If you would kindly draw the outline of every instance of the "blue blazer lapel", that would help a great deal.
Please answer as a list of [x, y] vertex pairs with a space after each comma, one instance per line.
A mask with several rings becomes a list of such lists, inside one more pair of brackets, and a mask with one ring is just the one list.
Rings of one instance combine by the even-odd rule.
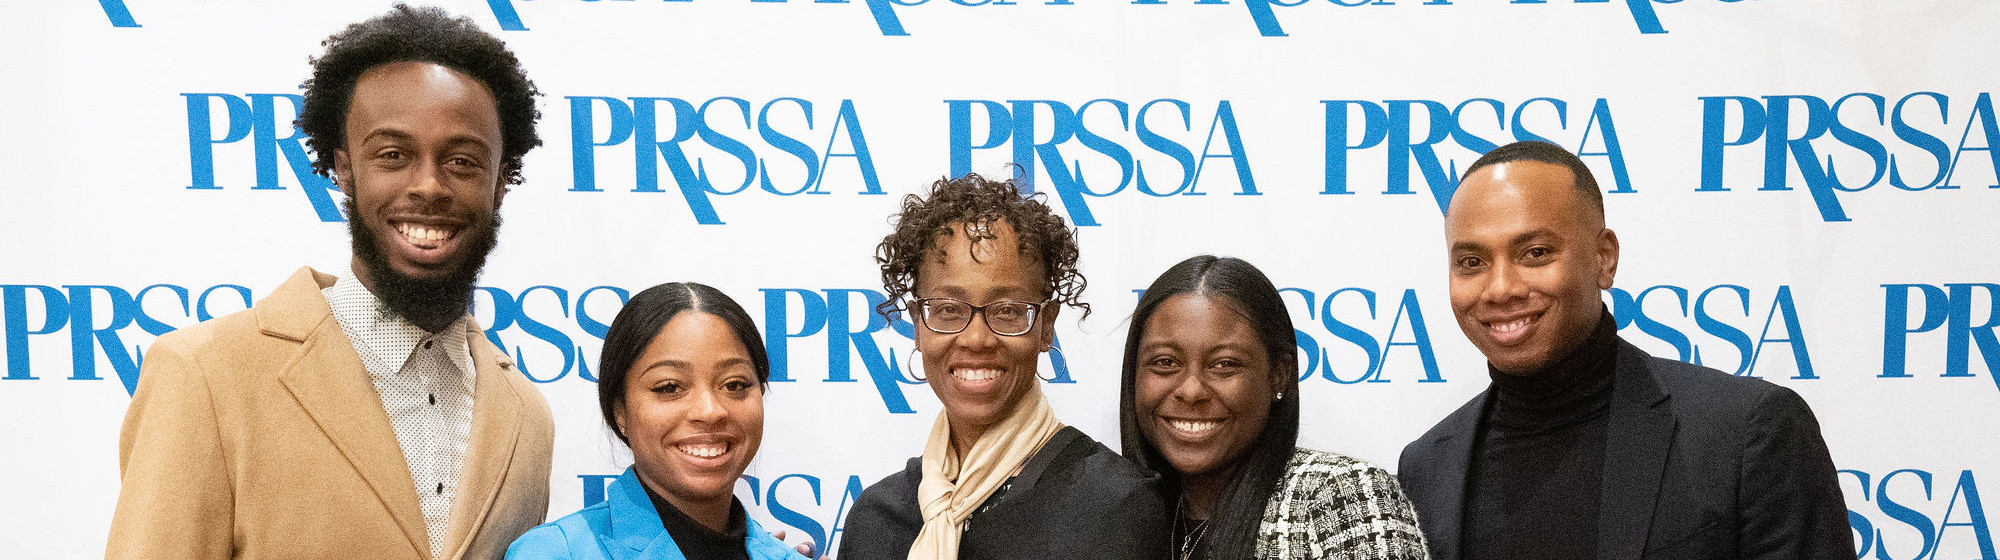
[[609, 551], [614, 559], [679, 560], [683, 558], [677, 546], [664, 529], [660, 516], [647, 495], [633, 468], [628, 467], [613, 483], [607, 497], [610, 502], [609, 539], [612, 544]]
[[1678, 423], [1666, 404], [1669, 399], [1645, 363], [1651, 356], [1621, 339], [1619, 343], [1612, 401], [1609, 413], [1599, 520], [1599, 559], [1639, 558], [1649, 532], [1665, 468]]

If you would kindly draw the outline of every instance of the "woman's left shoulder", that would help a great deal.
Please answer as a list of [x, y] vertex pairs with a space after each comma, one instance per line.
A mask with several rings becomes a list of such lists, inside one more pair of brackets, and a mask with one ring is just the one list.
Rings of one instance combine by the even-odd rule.
[[1387, 471], [1363, 460], [1335, 452], [1297, 448], [1288, 464], [1285, 476], [1281, 483], [1290, 493], [1324, 497], [1372, 493], [1385, 490], [1400, 494], [1400, 490], [1393, 475]]
[[[1056, 454], [1048, 468], [1049, 473], [1072, 472], [1076, 483], [1090, 485], [1116, 486], [1138, 490], [1152, 491], [1157, 483], [1158, 477], [1078, 430], [1060, 449], [1044, 449]], [[1075, 430], [1072, 426], [1064, 430]]]

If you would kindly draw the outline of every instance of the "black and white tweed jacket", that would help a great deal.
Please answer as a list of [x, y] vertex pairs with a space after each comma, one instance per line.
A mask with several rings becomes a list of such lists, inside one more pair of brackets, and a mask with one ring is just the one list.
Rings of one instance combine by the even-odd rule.
[[1269, 500], [1259, 530], [1256, 557], [1267, 560], [1328, 559], [1427, 559], [1427, 550], [1414, 510], [1393, 474], [1363, 461], [1335, 453], [1300, 448], [1295, 451], [1283, 479]]

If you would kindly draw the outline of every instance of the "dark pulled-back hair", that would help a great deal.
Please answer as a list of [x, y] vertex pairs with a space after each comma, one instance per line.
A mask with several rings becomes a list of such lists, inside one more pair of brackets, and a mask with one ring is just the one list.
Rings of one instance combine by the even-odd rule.
[[683, 312], [692, 311], [711, 314], [723, 320], [748, 353], [760, 385], [767, 387], [770, 368], [762, 337], [748, 314], [731, 298], [713, 287], [693, 282], [677, 282], [656, 285], [633, 296], [617, 314], [605, 335], [600, 359], [598, 390], [601, 411], [607, 425], [620, 440], [629, 442], [616, 422], [614, 411], [624, 403], [626, 381], [629, 373], [651, 342], [674, 317]]
[[305, 90], [303, 105], [295, 124], [308, 135], [307, 144], [314, 153], [313, 171], [322, 176], [332, 176], [335, 152], [345, 147], [345, 125], [352, 94], [361, 75], [374, 67], [397, 62], [432, 62], [464, 74], [483, 84], [494, 97], [502, 135], [500, 174], [507, 184], [521, 184], [521, 159], [530, 149], [541, 144], [534, 125], [541, 114], [534, 104], [539, 92], [525, 74], [516, 56], [497, 38], [479, 29], [470, 18], [455, 17], [436, 7], [414, 8], [398, 3], [389, 12], [349, 26], [323, 41], [324, 55], [310, 59], [314, 75], [300, 86]]
[[1260, 435], [1238, 460], [1238, 468], [1222, 489], [1208, 524], [1204, 558], [1230, 560], [1255, 557], [1257, 532], [1268, 500], [1285, 473], [1295, 449], [1299, 425], [1298, 371], [1295, 330], [1282, 298], [1272, 282], [1256, 267], [1241, 259], [1200, 255], [1184, 260], [1165, 271], [1145, 290], [1131, 319], [1121, 370], [1120, 426], [1123, 455], [1150, 471], [1162, 473], [1168, 497], [1178, 497], [1182, 489], [1180, 476], [1155, 445], [1143, 436], [1137, 410], [1136, 396], [1140, 343], [1149, 320], [1164, 302], [1178, 295], [1191, 294], [1218, 300], [1245, 319], [1255, 331], [1273, 370], [1273, 391], [1288, 396], [1274, 401]]
[[1603, 216], [1603, 195], [1598, 184], [1589, 168], [1578, 156], [1563, 148], [1545, 141], [1528, 140], [1515, 142], [1494, 149], [1484, 154], [1468, 167], [1461, 178], [1468, 177], [1481, 168], [1498, 164], [1525, 160], [1564, 166], [1569, 169], [1572, 175], [1576, 192], [1597, 215]]
[[901, 210], [894, 218], [894, 229], [878, 246], [875, 254], [888, 300], [876, 307], [878, 312], [888, 317], [901, 309], [902, 300], [918, 287], [917, 273], [924, 260], [937, 254], [939, 237], [951, 233], [951, 225], [961, 224], [960, 234], [976, 241], [995, 237], [990, 230], [977, 225], [1001, 220], [1014, 227], [1022, 254], [1043, 265], [1043, 286], [1054, 301], [1081, 309], [1086, 318], [1091, 308], [1079, 298], [1088, 283], [1077, 267], [1079, 251], [1075, 236], [1065, 221], [1047, 205], [1042, 194], [1024, 194], [1013, 181], [992, 181], [974, 173], [957, 178], [944, 178], [933, 183], [927, 197], [911, 194], [903, 198]]

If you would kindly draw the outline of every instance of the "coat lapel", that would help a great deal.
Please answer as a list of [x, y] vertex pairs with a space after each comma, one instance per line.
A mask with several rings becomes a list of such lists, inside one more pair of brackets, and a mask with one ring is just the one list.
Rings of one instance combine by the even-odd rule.
[[404, 533], [419, 557], [429, 557], [428, 538], [409, 469], [388, 417], [356, 351], [342, 331], [319, 289], [332, 285], [335, 279], [304, 267], [254, 307], [262, 334], [302, 342], [301, 353], [278, 373], [279, 380], [320, 429], [363, 478]]
[[635, 468], [629, 468], [615, 481], [607, 498], [611, 509], [609, 537], [612, 544], [606, 547], [614, 559], [679, 559], [683, 558], [677, 545], [665, 530], [660, 515], [637, 478]]
[[1599, 526], [1599, 559], [1639, 558], [1648, 534], [1677, 423], [1666, 403], [1669, 399], [1644, 363], [1650, 357], [1637, 347], [1620, 341], [1605, 452], [1604, 476], [1602, 481]]
[[1439, 528], [1434, 531], [1427, 531], [1427, 537], [1436, 537], [1433, 548], [1438, 552], [1441, 560], [1455, 560], [1461, 557], [1461, 540], [1464, 498], [1468, 482], [1468, 472], [1480, 418], [1491, 404], [1493, 391], [1489, 388], [1448, 417], [1439, 431], [1443, 434], [1430, 443], [1435, 453], [1432, 465], [1436, 469], [1428, 486], [1446, 490], [1433, 496], [1434, 504], [1427, 510], [1439, 513], [1440, 519], [1420, 519], [1420, 523]]
[[513, 361], [490, 344], [474, 322], [466, 321], [468, 344], [475, 369], [474, 410], [466, 457], [448, 526], [445, 546], [446, 558], [460, 558], [471, 543], [471, 536], [479, 531], [501, 492], [506, 475], [510, 469], [520, 429], [522, 398], [509, 376], [518, 375], [513, 369]]

